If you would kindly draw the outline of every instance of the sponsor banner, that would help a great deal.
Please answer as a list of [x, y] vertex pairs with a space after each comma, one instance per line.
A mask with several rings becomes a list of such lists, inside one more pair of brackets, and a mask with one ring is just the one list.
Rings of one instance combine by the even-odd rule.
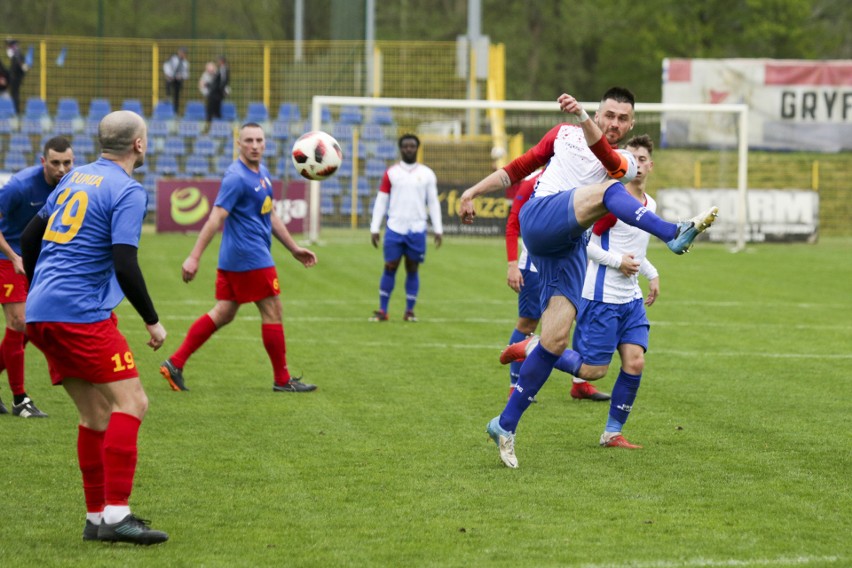
[[[834, 152], [852, 149], [852, 60], [813, 61], [808, 60], [738, 59], [664, 59], [663, 65], [662, 103], [748, 104], [749, 108], [749, 147], [755, 149], [798, 150]], [[733, 115], [710, 113], [676, 113], [666, 112], [662, 118], [663, 146], [719, 145], [733, 147], [737, 141], [737, 124]]]
[[[816, 242], [818, 235], [819, 213], [819, 196], [817, 192], [805, 190], [748, 190], [747, 195], [747, 221], [745, 227], [745, 241], [750, 242]], [[711, 228], [705, 233], [710, 241], [733, 241], [737, 233], [737, 214], [739, 197], [737, 189], [664, 189], [657, 192], [658, 215], [667, 220], [677, 220], [688, 219], [696, 213], [716, 204], [720, 208], [719, 216]]]
[[511, 202], [501, 193], [486, 194], [475, 199], [476, 215], [473, 225], [462, 224], [459, 214], [461, 194], [465, 191], [466, 187], [449, 186], [438, 183], [438, 196], [441, 207], [444, 235], [479, 235], [483, 236], [496, 235], [504, 235], [507, 218], [511, 207]]
[[[200, 230], [207, 219], [217, 196], [221, 179], [170, 179], [158, 180], [156, 190], [156, 232], [190, 232]], [[289, 232], [294, 234], [305, 232], [308, 215], [308, 184], [301, 181], [292, 181], [288, 183], [285, 190], [281, 181], [275, 180], [273, 184], [273, 195], [274, 211], [284, 222]]]

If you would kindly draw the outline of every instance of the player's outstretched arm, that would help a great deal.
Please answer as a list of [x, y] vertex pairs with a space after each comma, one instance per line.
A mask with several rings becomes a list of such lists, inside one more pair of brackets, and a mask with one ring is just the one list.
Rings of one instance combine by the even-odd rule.
[[511, 181], [509, 176], [505, 169], [501, 168], [493, 172], [463, 192], [460, 198], [460, 208], [459, 212], [462, 222], [466, 224], [472, 224], [475, 217], [475, 209], [472, 200], [481, 195], [501, 189], [505, 189], [511, 185]]
[[201, 257], [214, 236], [221, 228], [230, 212], [219, 206], [214, 206], [207, 220], [201, 230], [198, 236], [195, 244], [190, 254], [184, 262], [182, 266], [182, 277], [184, 282], [188, 283], [194, 279], [198, 270]]

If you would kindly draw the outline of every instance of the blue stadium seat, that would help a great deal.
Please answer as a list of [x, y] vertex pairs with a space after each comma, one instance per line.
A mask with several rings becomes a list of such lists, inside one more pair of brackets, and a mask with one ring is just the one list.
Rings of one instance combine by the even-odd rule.
[[224, 174], [227, 169], [234, 161], [233, 156], [229, 153], [221, 153], [215, 160], [215, 170], [216, 174], [220, 176]]
[[186, 161], [185, 172], [191, 176], [200, 177], [206, 177], [210, 176], [210, 162], [209, 158], [201, 155], [193, 154], [188, 157]]
[[49, 114], [45, 100], [35, 97], [31, 97], [27, 99], [24, 116], [26, 118], [35, 119], [48, 118]]
[[87, 116], [87, 121], [93, 121], [98, 122], [105, 116], [111, 112], [111, 103], [106, 99], [92, 99], [90, 102], [89, 108]]
[[13, 102], [10, 98], [6, 98], [0, 97], [0, 119], [6, 119], [15, 117], [16, 115]]
[[363, 119], [363, 115], [361, 109], [356, 106], [345, 106], [340, 109], [339, 121], [344, 124], [359, 125]]
[[341, 164], [340, 168], [338, 170], [336, 175], [346, 178], [352, 178], [352, 164], [350, 159], [344, 154], [344, 159]]
[[57, 120], [67, 120], [69, 121], [81, 118], [80, 110], [78, 101], [74, 98], [64, 97], [59, 99], [57, 106], [56, 117]]
[[76, 156], [89, 156], [91, 159], [91, 155], [95, 153], [95, 145], [92, 137], [84, 135], [76, 135], [72, 140], [72, 147]]
[[[367, 160], [367, 147], [363, 142], [359, 140], [357, 148], [359, 161], [362, 163]], [[344, 157], [349, 160], [353, 159], [355, 154], [353, 148], [355, 147], [350, 143], [346, 143], [348, 144], [344, 144], [342, 149], [344, 153]]]
[[236, 121], [238, 117], [235, 103], [228, 101], [223, 101], [221, 108], [221, 119], [225, 121], [232, 122]]
[[215, 120], [210, 123], [208, 131], [208, 136], [215, 138], [225, 138], [231, 136], [233, 129], [233, 125], [229, 122], [221, 120]]
[[204, 125], [204, 121], [200, 121], [183, 119], [178, 122], [177, 127], [177, 134], [188, 138], [193, 138], [199, 136]]
[[[87, 119], [84, 124], [83, 133], [89, 136], [97, 136], [99, 127], [100, 120], [95, 120]], [[149, 133], [150, 135], [150, 128]]]
[[277, 142], [271, 138], [267, 138], [265, 144], [265, 156], [270, 157], [277, 157], [279, 152], [279, 146]]
[[365, 141], [371, 142], [375, 142], [384, 139], [384, 134], [381, 127], [377, 125], [373, 124], [368, 124], [362, 127], [361, 134], [361, 138]]
[[33, 135], [41, 135], [49, 130], [49, 120], [45, 118], [24, 118], [21, 123], [20, 132], [24, 134]]
[[137, 99], [125, 99], [122, 103], [121, 110], [128, 110], [136, 113], [143, 117], [145, 116], [141, 102]]
[[370, 123], [378, 125], [389, 125], [393, 124], [393, 119], [390, 107], [381, 106], [379, 107], [374, 107], [370, 114]]
[[9, 151], [14, 153], [16, 152], [20, 153], [31, 154], [33, 150], [29, 135], [21, 133], [15, 133], [10, 136], [9, 145]]
[[142, 183], [148, 197], [147, 211], [152, 212], [156, 210], [156, 189], [157, 177], [152, 175], [146, 175]]
[[153, 119], [148, 122], [148, 131], [149, 137], [156, 138], [164, 138], [170, 135], [170, 127], [168, 121]]
[[372, 158], [367, 160], [365, 168], [365, 173], [368, 179], [375, 179], [382, 178], [387, 168], [385, 161]]
[[342, 194], [343, 190], [339, 180], [335, 176], [328, 179], [323, 181], [322, 180], [320, 187], [320, 191], [322, 196], [337, 196]]
[[[351, 195], [347, 194], [343, 195], [340, 209], [340, 213], [346, 215], [351, 215], [353, 209], [352, 206]], [[363, 204], [359, 198], [356, 198], [356, 211], [357, 215], [363, 214], [364, 210]]]
[[4, 162], [4, 170], [13, 173], [21, 170], [29, 166], [27, 159], [23, 153], [14, 151], [9, 151], [6, 155]]
[[75, 121], [67, 119], [56, 119], [54, 126], [54, 133], [58, 135], [62, 135], [67, 136], [73, 135], [77, 129], [75, 125]]
[[0, 118], [0, 135], [6, 135], [10, 134], [15, 130], [15, 126], [12, 118]]
[[168, 175], [173, 176], [178, 175], [179, 171], [180, 171], [176, 156], [172, 155], [162, 155], [157, 158], [154, 170], [158, 175]]
[[301, 116], [298, 105], [299, 104], [284, 102], [280, 104], [276, 120], [287, 123], [299, 121], [301, 120]]
[[250, 102], [248, 104], [245, 122], [252, 122], [261, 123], [267, 121], [269, 117], [268, 111], [264, 103], [260, 102]]
[[201, 101], [187, 101], [183, 117], [184, 120], [199, 121], [205, 121], [206, 117], [205, 104]]
[[377, 159], [388, 161], [391, 160], [395, 160], [397, 156], [397, 147], [395, 143], [390, 141], [381, 141], [376, 146], [376, 150], [374, 154]]
[[290, 136], [290, 123], [282, 120], [278, 118], [272, 125], [271, 133], [270, 138], [280, 141], [286, 141]]
[[336, 206], [335, 207], [334, 197], [330, 195], [322, 194], [321, 196], [320, 211], [322, 215], [331, 215], [335, 214]]
[[216, 153], [218, 144], [212, 138], [205, 136], [195, 139], [193, 146], [193, 154], [201, 156], [210, 157]]
[[163, 101], [159, 101], [155, 107], [152, 113], [152, 119], [161, 120], [171, 120], [175, 118], [174, 110], [173, 106], [171, 102]]
[[279, 157], [275, 162], [275, 168], [274, 172], [278, 177], [291, 179], [295, 177], [300, 177], [292, 165], [292, 160], [288, 157]]
[[333, 125], [331, 135], [336, 139], [342, 144], [348, 143], [352, 140], [353, 136], [353, 129], [351, 125], [338, 123]]
[[367, 180], [364, 176], [359, 176], [357, 182], [356, 191], [359, 196], [369, 196], [372, 192]]
[[182, 156], [186, 154], [186, 145], [184, 140], [182, 137], [170, 136], [164, 141], [163, 150], [163, 155]]

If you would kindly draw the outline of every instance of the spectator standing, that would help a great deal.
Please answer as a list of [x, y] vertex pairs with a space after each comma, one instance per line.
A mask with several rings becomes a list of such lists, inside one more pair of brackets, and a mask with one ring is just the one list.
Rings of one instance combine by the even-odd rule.
[[206, 119], [208, 123], [213, 119], [222, 117], [221, 109], [223, 100], [229, 92], [229, 82], [230, 72], [227, 60], [223, 55], [217, 58], [216, 72], [210, 84], [206, 108]]
[[179, 114], [180, 100], [180, 96], [183, 84], [189, 77], [189, 62], [187, 59], [187, 52], [185, 48], [179, 48], [177, 52], [168, 58], [163, 65], [163, 70], [166, 80], [166, 94], [172, 97], [174, 111], [176, 115]]
[[14, 39], [6, 39], [7, 54], [10, 59], [8, 86], [9, 93], [12, 99], [16, 114], [21, 115], [20, 98], [20, 89], [24, 78], [29, 68], [26, 63], [18, 41]]

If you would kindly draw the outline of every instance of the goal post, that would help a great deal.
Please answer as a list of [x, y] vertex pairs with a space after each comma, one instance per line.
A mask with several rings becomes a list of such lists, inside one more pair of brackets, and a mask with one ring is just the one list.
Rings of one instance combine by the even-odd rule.
[[[396, 138], [405, 131], [417, 134], [427, 146], [445, 148], [444, 155], [432, 149], [423, 161], [436, 170], [440, 185], [445, 178], [449, 187], [441, 196], [451, 212], [461, 191], [489, 173], [494, 167], [490, 151], [496, 143], [504, 145], [507, 138], [523, 138], [522, 151], [536, 143], [545, 132], [560, 122], [572, 122], [572, 117], [562, 114], [556, 101], [512, 101], [313, 96], [309, 129], [327, 131], [339, 140], [344, 148], [344, 161], [350, 161], [346, 172], [338, 173], [342, 201], [349, 204], [346, 214], [329, 215], [324, 213], [322, 182], [310, 181], [308, 238], [314, 242], [319, 240], [323, 222], [363, 226], [369, 223], [368, 197], [356, 182], [368, 166], [382, 142], [375, 141], [377, 135], [394, 144], [394, 155], [383, 154], [386, 165], [398, 159], [395, 149]], [[654, 156], [660, 160], [655, 169], [668, 171], [667, 175], [655, 174], [650, 184], [652, 191], [669, 188], [696, 189], [711, 186], [735, 191], [734, 197], [719, 219], [726, 228], [721, 239], [733, 243], [734, 251], [745, 247], [747, 221], [748, 147], [749, 113], [746, 104], [699, 104], [635, 103], [636, 127], [631, 134], [651, 133], [658, 150]], [[725, 139], [698, 136], [681, 143], [682, 148], [669, 152], [666, 125], [679, 123], [671, 117], [693, 118], [697, 115], [729, 125]], [[583, 102], [582, 106], [591, 112], [598, 108], [599, 102]], [[343, 117], [355, 115], [360, 119], [345, 126]], [[468, 119], [475, 112], [483, 113], [474, 121]], [[470, 231], [471, 234], [497, 234], [485, 231]], [[471, 132], [467, 125], [471, 124], [482, 131]], [[491, 124], [498, 116], [505, 124]], [[358, 165], [358, 171], [350, 171], [353, 161]], [[380, 125], [371, 131], [373, 122]]]

